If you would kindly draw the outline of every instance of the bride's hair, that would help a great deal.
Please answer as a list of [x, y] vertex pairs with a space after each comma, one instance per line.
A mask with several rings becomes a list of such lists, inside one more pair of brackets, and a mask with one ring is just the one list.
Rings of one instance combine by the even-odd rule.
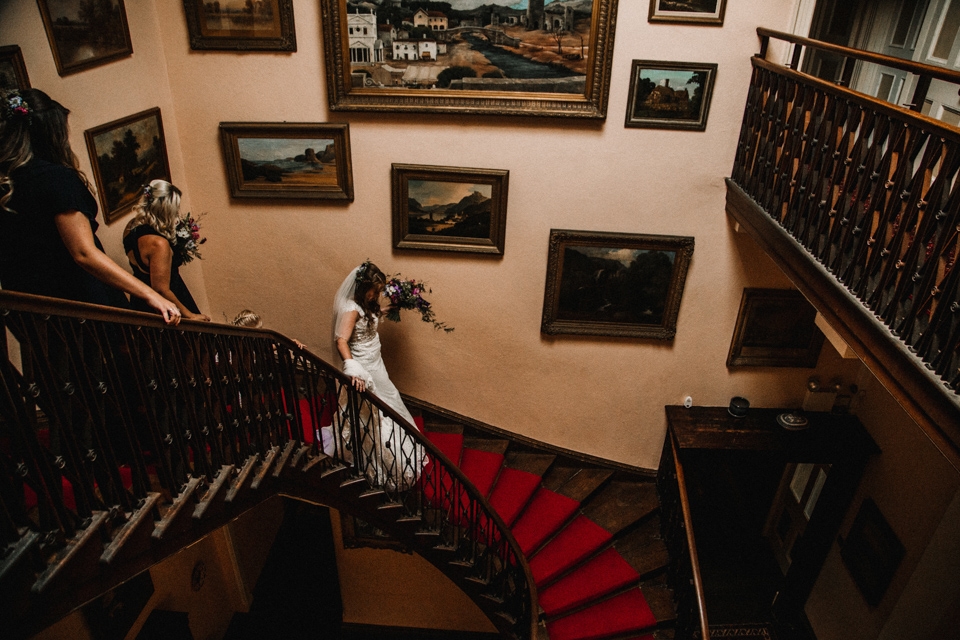
[[381, 309], [379, 302], [379, 296], [374, 296], [372, 300], [366, 300], [366, 293], [378, 286], [383, 286], [387, 283], [385, 276], [379, 268], [370, 261], [366, 261], [360, 267], [356, 275], [356, 281], [354, 297], [354, 301], [368, 314], [373, 317], [380, 315]]

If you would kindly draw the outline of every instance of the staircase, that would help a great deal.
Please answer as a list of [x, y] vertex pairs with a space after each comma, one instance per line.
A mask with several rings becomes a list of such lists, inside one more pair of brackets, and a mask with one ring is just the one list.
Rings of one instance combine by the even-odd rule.
[[407, 399], [423, 432], [473, 483], [510, 528], [528, 562], [538, 594], [541, 620], [550, 640], [641, 638], [649, 640], [674, 637], [675, 614], [673, 592], [667, 585], [668, 553], [660, 537], [660, 512], [656, 484], [652, 472], [604, 461], [527, 440], [412, 399]]
[[[339, 371], [276, 333], [200, 323], [170, 329], [153, 316], [0, 291], [0, 327], [14, 335], [21, 357], [0, 350], [0, 624], [6, 638], [25, 638], [277, 494], [338, 508], [387, 532], [443, 571], [480, 606], [504, 637], [559, 640], [687, 637], [676, 632], [669, 554], [660, 539], [660, 510], [653, 473], [548, 446], [427, 406], [413, 404], [421, 424], [408, 426], [373, 394], [357, 392]], [[325, 453], [315, 439], [320, 426], [334, 428], [334, 450]]]

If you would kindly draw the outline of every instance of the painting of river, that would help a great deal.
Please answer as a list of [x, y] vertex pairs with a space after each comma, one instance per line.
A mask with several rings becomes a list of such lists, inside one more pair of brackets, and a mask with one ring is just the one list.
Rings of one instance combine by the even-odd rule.
[[[605, 81], [612, 58], [612, 33], [606, 33], [615, 18], [616, 0], [451, 0], [436, 2], [417, 0], [348, 0], [343, 6], [335, 0], [321, 0], [324, 18], [324, 44], [329, 66], [327, 77], [332, 107], [376, 111], [378, 106], [414, 111], [465, 107], [466, 112], [490, 111], [539, 115], [544, 106], [570, 116], [597, 117], [605, 107], [609, 84]], [[551, 103], [536, 102], [538, 95], [548, 97]], [[483, 104], [488, 99], [497, 101], [496, 107]]]
[[261, 0], [254, 2], [246, 0], [216, 0], [202, 3], [200, 26], [202, 35], [208, 37], [279, 37], [281, 33], [280, 12], [277, 0]]

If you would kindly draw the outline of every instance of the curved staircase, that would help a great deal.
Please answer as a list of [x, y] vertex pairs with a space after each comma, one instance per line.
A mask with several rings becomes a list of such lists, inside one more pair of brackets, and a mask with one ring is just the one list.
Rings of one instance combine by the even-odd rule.
[[538, 592], [540, 618], [550, 640], [672, 638], [675, 613], [672, 590], [667, 586], [668, 552], [660, 537], [660, 507], [653, 472], [611, 463], [520, 438], [408, 398], [415, 412], [420, 409], [417, 421], [424, 434], [470, 479], [510, 528], [528, 562]]
[[[22, 357], [0, 352], [0, 625], [6, 637], [25, 638], [276, 494], [333, 506], [387, 532], [442, 570], [481, 607], [504, 637], [559, 640], [675, 637], [674, 595], [666, 583], [679, 584], [660, 534], [661, 514], [653, 473], [553, 447], [414, 402], [421, 424], [409, 426], [373, 394], [357, 392], [339, 371], [276, 333], [194, 322], [171, 330], [153, 316], [0, 291], [0, 327], [15, 335]], [[331, 424], [335, 446], [325, 453], [314, 436]], [[49, 426], [46, 440], [37, 417], [41, 415]]]

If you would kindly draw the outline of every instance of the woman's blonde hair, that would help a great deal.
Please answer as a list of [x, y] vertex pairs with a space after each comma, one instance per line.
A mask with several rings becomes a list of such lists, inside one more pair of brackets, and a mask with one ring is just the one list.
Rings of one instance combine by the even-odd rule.
[[259, 315], [248, 309], [244, 309], [238, 313], [232, 322], [233, 325], [242, 327], [253, 328], [262, 328], [262, 321]]
[[133, 229], [141, 225], [148, 225], [172, 242], [175, 238], [176, 226], [180, 210], [181, 192], [178, 188], [165, 180], [157, 179], [144, 186], [139, 200], [133, 209], [134, 217], [127, 225], [123, 235], [127, 234]]

